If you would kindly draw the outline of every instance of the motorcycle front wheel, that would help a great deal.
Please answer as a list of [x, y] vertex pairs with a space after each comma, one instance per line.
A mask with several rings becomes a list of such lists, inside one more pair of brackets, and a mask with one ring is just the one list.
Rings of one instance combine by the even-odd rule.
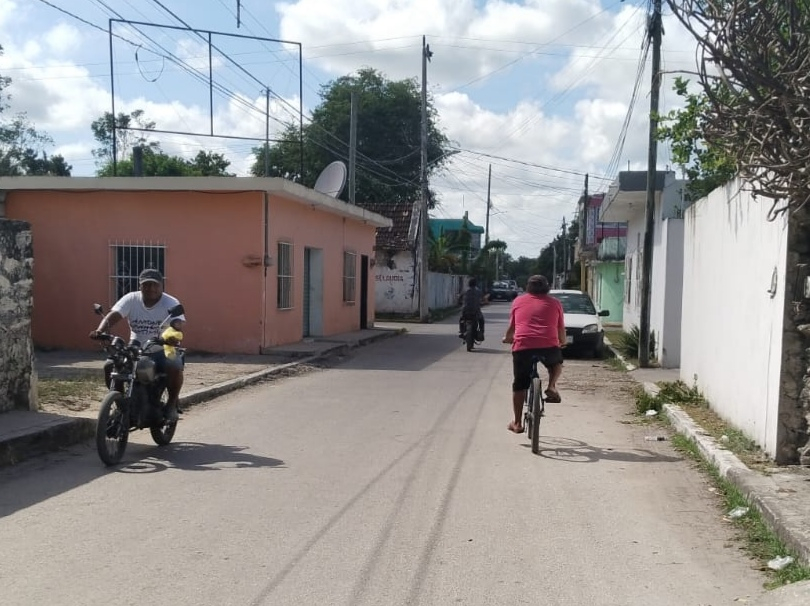
[[[160, 446], [164, 446], [169, 444], [173, 438], [177, 425], [177, 421], [171, 421], [162, 420], [161, 424], [150, 427], [150, 433], [155, 443]], [[159, 409], [162, 414], [165, 409], [166, 404], [168, 400], [167, 389], [162, 388], [159, 398]]]
[[124, 395], [116, 391], [112, 391], [107, 394], [102, 402], [98, 417], [96, 432], [96, 444], [99, 457], [105, 465], [110, 466], [118, 464], [122, 458], [127, 446], [129, 431], [129, 414]]

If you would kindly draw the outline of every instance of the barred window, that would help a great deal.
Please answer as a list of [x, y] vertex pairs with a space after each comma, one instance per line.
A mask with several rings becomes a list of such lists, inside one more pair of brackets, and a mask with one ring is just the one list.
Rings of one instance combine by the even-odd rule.
[[139, 274], [145, 269], [158, 269], [166, 278], [165, 269], [165, 244], [151, 243], [114, 243], [110, 245], [111, 257], [111, 288], [110, 292], [113, 303], [126, 294], [139, 289], [138, 280]]
[[356, 261], [357, 255], [353, 252], [344, 252], [343, 283], [343, 301], [349, 303], [355, 303], [356, 283]]
[[285, 242], [278, 242], [277, 269], [278, 282], [277, 287], [277, 309], [292, 309], [293, 305], [293, 244]]

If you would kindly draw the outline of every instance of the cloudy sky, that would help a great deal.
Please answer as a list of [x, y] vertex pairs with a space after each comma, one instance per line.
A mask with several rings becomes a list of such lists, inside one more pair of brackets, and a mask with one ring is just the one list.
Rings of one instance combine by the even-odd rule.
[[[261, 138], [266, 132], [265, 108], [270, 106], [270, 136], [302, 106], [305, 117], [317, 104], [320, 86], [364, 66], [378, 69], [391, 79], [420, 78], [422, 35], [434, 54], [428, 69], [428, 86], [438, 112], [440, 127], [462, 151], [432, 184], [442, 197], [434, 217], [459, 217], [467, 210], [473, 223], [485, 225], [488, 168], [492, 167], [491, 237], [505, 240], [512, 256], [536, 256], [559, 230], [564, 217], [571, 222], [587, 172], [590, 192], [604, 191], [619, 169], [646, 169], [650, 78], [647, 58], [626, 137], [620, 137], [636, 85], [649, 3], [645, 0], [317, 0], [242, 0], [237, 27], [237, 0], [0, 0], [0, 75], [11, 77], [11, 112], [26, 112], [31, 121], [55, 140], [52, 152], [64, 155], [77, 177], [95, 174], [91, 122], [113, 106], [112, 84], [116, 112], [140, 109], [163, 130]], [[677, 70], [694, 70], [695, 44], [666, 10], [664, 19], [662, 111], [670, 110], [678, 101], [671, 89]], [[225, 154], [238, 174], [247, 174], [254, 142], [246, 139], [205, 139], [177, 134], [160, 134], [164, 151], [192, 156], [201, 148]], [[213, 32], [213, 113], [209, 97], [207, 37], [176, 29], [188, 26]], [[659, 169], [671, 165], [668, 147], [659, 145]], [[156, 25], [133, 25], [121, 21], [136, 21]], [[111, 80], [110, 27], [113, 34]]]

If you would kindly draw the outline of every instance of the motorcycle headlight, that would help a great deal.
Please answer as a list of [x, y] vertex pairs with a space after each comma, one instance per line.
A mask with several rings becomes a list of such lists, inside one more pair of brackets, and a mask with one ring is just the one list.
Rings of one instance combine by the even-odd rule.
[[596, 324], [591, 324], [584, 327], [583, 326], [582, 333], [585, 334], [594, 333], [598, 332], [598, 325]]

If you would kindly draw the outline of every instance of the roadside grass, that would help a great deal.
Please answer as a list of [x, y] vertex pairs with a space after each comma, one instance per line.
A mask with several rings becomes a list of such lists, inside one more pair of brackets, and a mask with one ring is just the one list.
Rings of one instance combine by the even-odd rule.
[[609, 369], [616, 371], [626, 372], [627, 370], [624, 363], [618, 358], [610, 354], [604, 361]]
[[[767, 576], [766, 588], [771, 589], [799, 581], [810, 580], [810, 567], [801, 563], [797, 554], [787, 546], [768, 526], [760, 513], [734, 484], [722, 476], [714, 465], [703, 457], [694, 441], [676, 432], [672, 438], [673, 446], [694, 461], [700, 470], [708, 476], [725, 512], [730, 512], [737, 508], [747, 509], [739, 518], [726, 515], [725, 519], [734, 526], [746, 552], [760, 564], [760, 568]], [[635, 390], [635, 412], [654, 423], [670, 425], [666, 415], [646, 416], [648, 410], [662, 411], [665, 403], [678, 405], [704, 430], [726, 448], [732, 452], [750, 468], [762, 469], [768, 459], [755, 442], [727, 424], [709, 407], [709, 403], [695, 386], [689, 386], [680, 381], [658, 383], [659, 393], [653, 397], [640, 386]], [[773, 558], [788, 556], [795, 558], [793, 562], [780, 570], [772, 570], [767, 565]]]
[[728, 424], [711, 409], [709, 403], [696, 386], [689, 386], [680, 380], [673, 382], [661, 382], [657, 384], [660, 390], [656, 396], [652, 396], [640, 387], [636, 394], [636, 412], [642, 414], [651, 409], [661, 412], [666, 402], [680, 407], [704, 430], [721, 445], [733, 453], [750, 468], [761, 470], [772, 463], [769, 458], [753, 439], [747, 437], [744, 433]]
[[[799, 556], [787, 547], [775, 533], [767, 526], [760, 513], [740, 491], [736, 486], [720, 475], [716, 468], [701, 455], [695, 442], [677, 433], [671, 440], [677, 450], [688, 455], [697, 465], [700, 470], [709, 476], [723, 504], [724, 511], [729, 512], [737, 508], [748, 509], [741, 517], [732, 518], [728, 517], [724, 518], [734, 525], [747, 552], [761, 564], [761, 570], [767, 574], [769, 581], [764, 585], [768, 590], [800, 581], [810, 580], [810, 567], [800, 563]], [[767, 563], [776, 557], [793, 556], [794, 561], [780, 570], [773, 570], [767, 567]]]

